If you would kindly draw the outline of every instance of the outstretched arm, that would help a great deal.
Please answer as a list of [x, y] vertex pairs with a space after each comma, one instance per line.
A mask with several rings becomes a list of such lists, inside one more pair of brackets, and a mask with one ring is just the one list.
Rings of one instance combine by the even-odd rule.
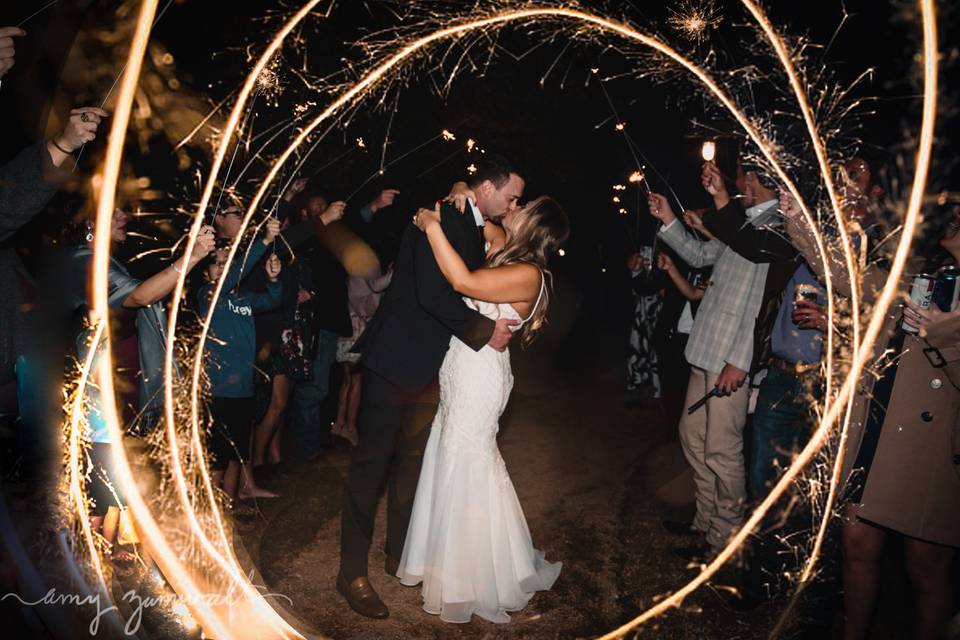
[[185, 270], [189, 271], [214, 249], [214, 233], [212, 227], [204, 227], [199, 234], [192, 253], [189, 257], [183, 256], [164, 269], [139, 284], [122, 302], [122, 306], [126, 308], [136, 308], [149, 306], [166, 297], [174, 288], [181, 272]]
[[491, 268], [481, 268], [471, 272], [461, 257], [449, 242], [440, 224], [439, 208], [433, 212], [422, 208], [415, 218], [417, 226], [425, 232], [438, 265], [443, 275], [454, 289], [463, 295], [479, 300], [495, 303], [508, 303], [525, 301], [535, 297], [539, 286], [540, 271], [532, 265], [526, 264], [505, 265]]

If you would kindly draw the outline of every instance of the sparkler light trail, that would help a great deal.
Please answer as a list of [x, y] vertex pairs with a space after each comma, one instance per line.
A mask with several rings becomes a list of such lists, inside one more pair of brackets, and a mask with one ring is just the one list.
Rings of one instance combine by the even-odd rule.
[[[372, 70], [335, 100], [308, 125], [304, 128], [287, 149], [278, 157], [253, 198], [242, 221], [240, 233], [231, 246], [224, 272], [213, 293], [212, 310], [221, 293], [223, 279], [229, 269], [241, 235], [283, 166], [314, 129], [336, 113], [366, 97], [378, 85], [435, 43], [473, 31], [502, 26], [513, 22], [561, 18], [588, 25], [654, 49], [693, 74], [732, 115], [757, 147], [776, 175], [798, 202], [807, 221], [813, 225], [813, 216], [796, 186], [779, 163], [776, 150], [748, 117], [707, 71], [662, 41], [640, 32], [625, 24], [567, 7], [508, 10], [443, 28], [413, 40]], [[657, 607], [676, 606], [691, 592], [715, 573], [722, 564], [733, 555], [759, 520], [789, 485], [782, 481], [771, 491], [770, 499], [759, 507], [751, 519], [721, 556], [722, 562], [711, 564], [692, 582], [660, 603]], [[167, 356], [168, 372], [167, 387], [169, 420], [172, 422], [172, 342], [176, 328], [175, 321], [177, 309], [176, 303], [170, 321]], [[194, 415], [198, 412], [201, 362], [194, 361], [194, 386], [191, 399]], [[209, 312], [201, 330], [198, 353], [202, 353], [211, 317]], [[199, 232], [199, 221], [195, 220], [188, 242], [188, 252]], [[827, 255], [822, 240], [817, 238], [822, 257]], [[255, 68], [248, 78], [248, 85], [252, 83], [259, 70]], [[179, 301], [183, 274], [173, 300]], [[224, 138], [230, 139], [238, 116]], [[791, 476], [795, 476], [805, 463], [799, 465]], [[240, 100], [234, 113], [239, 114]], [[198, 433], [200, 429], [195, 424], [194, 431]], [[215, 173], [211, 172], [210, 184]], [[828, 278], [827, 290], [831, 291]]]
[[[250, 605], [239, 610], [207, 605], [203, 599], [188, 599], [190, 612], [205, 634], [216, 637], [298, 637], [298, 633], [273, 610], [252, 586], [233, 557], [205, 466], [200, 428], [200, 387], [203, 353], [211, 316], [245, 229], [288, 160], [319, 126], [359, 103], [437, 43], [474, 32], [490, 31], [510, 24], [543, 21], [567, 21], [577, 25], [576, 34], [596, 33], [620, 38], [650, 48], [692, 75], [736, 120], [783, 185], [798, 202], [807, 223], [816, 228], [811, 210], [781, 164], [779, 151], [708, 71], [664, 42], [621, 22], [567, 6], [503, 8], [473, 19], [455, 19], [424, 35], [412, 37], [340, 94], [304, 128], [274, 162], [244, 214], [239, 235], [230, 245], [227, 264], [215, 290], [194, 354], [189, 391], [190, 448], [201, 462], [196, 466], [216, 524], [216, 541], [199, 522], [182, 463], [178, 418], [174, 359], [178, 313], [187, 274], [181, 272], [175, 288], [168, 327], [164, 373], [164, 419], [170, 471], [182, 514], [186, 516], [189, 533], [205, 560], [217, 567], [222, 580], [211, 580], [197, 572], [197, 563], [180, 557], [137, 488], [124, 453], [112, 379], [112, 365], [107, 298], [107, 267], [109, 260], [109, 231], [126, 129], [157, 0], [143, 0], [115, 111], [98, 196], [94, 246], [93, 319], [104, 339], [106, 354], [95, 367], [117, 462], [117, 479], [137, 523], [142, 539], [177, 594], [198, 594], [203, 589], [239, 588]], [[907, 210], [890, 273], [865, 330], [854, 342], [852, 361], [844, 383], [824, 400], [823, 416], [812, 438], [722, 552], [694, 579], [604, 638], [619, 638], [681, 603], [739, 551], [745, 540], [823, 446], [839, 423], [841, 444], [846, 436], [849, 408], [857, 383], [867, 364], [887, 309], [894, 299], [916, 229], [929, 166], [936, 115], [937, 42], [934, 0], [919, 0], [923, 27], [924, 103], [916, 166]], [[184, 249], [186, 256], [192, 252], [228, 149], [263, 71], [293, 29], [318, 5], [320, 0], [310, 0], [285, 23], [257, 60], [237, 98], [219, 143]], [[804, 92], [778, 35], [751, 0], [742, 0], [769, 38], [789, 77], [813, 143], [835, 217], [842, 221], [840, 203], [833, 188], [831, 169]], [[851, 282], [859, 275], [846, 236], [842, 237]], [[817, 245], [825, 264], [827, 255], [824, 240], [817, 234]], [[804, 573], [808, 578], [815, 556], [809, 561]], [[827, 378], [833, 378], [828, 352]], [[836, 471], [831, 478], [831, 492], [836, 488]], [[831, 283], [827, 277], [828, 300], [832, 300]], [[78, 419], [76, 406], [69, 419]]]

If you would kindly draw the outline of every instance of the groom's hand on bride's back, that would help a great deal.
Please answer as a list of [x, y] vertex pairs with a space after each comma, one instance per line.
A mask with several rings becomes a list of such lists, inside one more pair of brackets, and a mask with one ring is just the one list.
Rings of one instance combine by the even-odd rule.
[[513, 332], [509, 328], [520, 323], [518, 320], [502, 318], [496, 321], [494, 331], [488, 343], [494, 350], [501, 352], [505, 351], [509, 343], [513, 336]]

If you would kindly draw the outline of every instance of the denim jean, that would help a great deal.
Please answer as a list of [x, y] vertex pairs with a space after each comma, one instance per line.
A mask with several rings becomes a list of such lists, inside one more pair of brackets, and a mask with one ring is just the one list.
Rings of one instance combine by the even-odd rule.
[[788, 468], [793, 453], [805, 443], [811, 432], [811, 422], [810, 403], [806, 401], [804, 385], [796, 376], [777, 368], [771, 367], [760, 385], [753, 421], [752, 454], [748, 477], [748, 491], [750, 499], [755, 503], [761, 501], [778, 478], [781, 470]]
[[335, 361], [337, 347], [338, 335], [320, 328], [317, 337], [316, 359], [312, 362], [312, 374], [310, 379], [297, 382], [294, 388], [291, 406], [291, 420], [290, 427], [300, 459], [309, 460], [330, 442], [329, 425], [321, 424], [321, 406], [329, 391], [331, 369]]
[[[802, 381], [795, 375], [771, 366], [760, 385], [753, 421], [753, 432], [751, 444], [752, 455], [748, 471], [748, 494], [754, 505], [763, 500], [782, 473], [790, 464], [793, 454], [805, 444], [812, 431], [811, 405]], [[782, 575], [795, 562], [789, 547], [777, 537], [809, 526], [796, 520], [802, 513], [794, 513], [787, 523], [778, 530], [755, 534], [750, 542], [751, 556], [747, 564], [743, 590], [750, 597], [765, 599], [782, 593], [787, 584]], [[760, 530], [767, 529], [779, 519], [780, 511], [775, 506], [766, 516]]]

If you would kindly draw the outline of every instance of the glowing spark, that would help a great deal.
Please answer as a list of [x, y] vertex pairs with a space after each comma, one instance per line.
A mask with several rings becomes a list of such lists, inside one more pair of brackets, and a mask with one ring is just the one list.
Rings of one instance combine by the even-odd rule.
[[565, 251], [564, 249], [560, 249], [558, 252], [558, 255], [562, 257], [566, 255]]
[[474, 141], [471, 137], [470, 139], [468, 139], [466, 143], [466, 147], [468, 152], [472, 152], [476, 144], [475, 139]]
[[442, 138], [446, 141], [452, 141], [456, 140], [456, 138], [454, 134], [448, 130], [444, 129], [441, 134]]
[[620, 197], [618, 196], [613, 196], [612, 201], [615, 203], [620, 203], [621, 201]]
[[702, 0], [698, 2], [691, 0], [686, 0], [674, 9], [670, 9], [671, 13], [668, 19], [668, 24], [690, 41], [699, 42], [705, 38], [708, 30], [716, 28], [722, 22], [722, 18], [713, 1], [714, 0]]
[[640, 171], [633, 171], [628, 178], [629, 183], [638, 183], [644, 181], [644, 174]]
[[701, 154], [703, 161], [710, 162], [714, 160], [716, 152], [716, 145], [714, 141], [709, 140], [702, 143]]
[[471, 163], [467, 168], [468, 173], [471, 175], [475, 174], [477, 170], [477, 166], [475, 164]]
[[616, 123], [615, 128], [617, 131], [624, 131], [625, 127], [625, 123], [621, 122], [617, 122], [619, 123]]
[[[613, 190], [616, 191], [625, 191], [627, 187], [625, 185], [621, 184], [617, 184], [613, 186]], [[633, 181], [632, 179], [631, 182]]]
[[358, 137], [356, 140], [357, 147], [363, 149], [367, 148], [366, 147], [365, 141], [362, 137]]

